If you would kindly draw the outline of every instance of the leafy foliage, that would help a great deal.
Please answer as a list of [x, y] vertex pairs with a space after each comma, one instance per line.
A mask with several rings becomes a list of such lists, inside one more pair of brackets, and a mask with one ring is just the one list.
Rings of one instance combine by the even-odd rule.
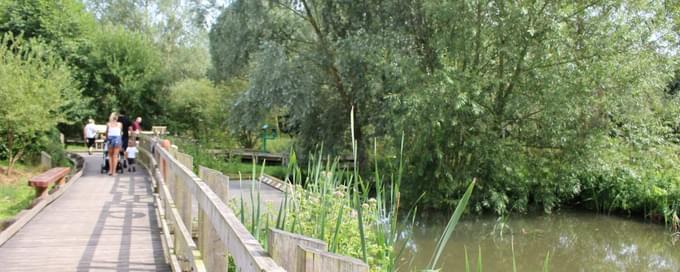
[[70, 63], [76, 63], [82, 60], [84, 56], [81, 51], [87, 45], [88, 41], [86, 37], [95, 27], [94, 16], [84, 11], [84, 6], [80, 1], [74, 0], [2, 0], [0, 4], [0, 33], [12, 33], [16, 36], [21, 35], [26, 39], [37, 38], [54, 47], [62, 58], [68, 59]]
[[152, 42], [140, 34], [127, 31], [120, 27], [112, 26], [103, 26], [100, 31], [94, 34], [92, 41], [93, 45], [83, 68], [82, 82], [85, 90], [85, 95], [94, 98], [97, 116], [104, 121], [111, 112], [125, 109], [131, 114], [141, 116], [148, 120], [153, 120], [162, 114], [162, 99], [165, 82], [159, 54]]
[[[509, 3], [481, 0], [476, 3], [428, 1], [424, 6], [432, 33], [428, 38], [437, 51], [438, 67], [422, 91], [409, 93], [397, 108], [406, 112], [402, 128], [407, 132], [409, 163], [412, 182], [406, 184], [412, 193], [427, 190], [431, 193], [424, 203], [434, 207], [450, 207], [465, 188], [464, 180], [479, 176], [480, 193], [475, 195], [473, 202], [478, 211], [489, 209], [501, 214], [510, 211], [526, 212], [531, 206], [550, 211], [564, 200], [578, 195], [583, 187], [577, 176], [582, 162], [595, 156], [591, 143], [619, 124], [647, 124], [650, 134], [660, 130], [662, 114], [659, 105], [667, 103], [661, 90], [672, 66], [669, 58], [659, 53], [659, 42], [648, 39], [654, 32], [666, 33], [667, 21], [640, 14], [657, 14], [659, 6], [643, 6], [634, 1], [587, 5], [546, 2], [526, 3]], [[637, 27], [642, 24], [654, 26], [650, 28]]]
[[198, 79], [205, 77], [209, 64], [209, 59], [207, 45], [207, 32], [203, 24], [199, 23], [200, 19], [197, 19], [200, 2], [196, 1], [170, 0], [155, 0], [149, 1], [127, 0], [89, 0], [84, 2], [102, 25], [110, 24], [117, 25], [129, 31], [140, 33], [153, 42], [155, 48], [162, 57], [161, 61], [164, 68], [164, 72], [169, 84], [189, 78]]
[[[383, 137], [394, 142], [402, 132], [406, 135], [405, 193], [412, 201], [427, 190], [423, 205], [439, 209], [453, 207], [465, 190], [467, 181], [478, 176], [478, 193], [472, 197], [471, 206], [478, 211], [491, 210], [499, 214], [511, 211], [525, 212], [533, 208], [550, 211], [561, 204], [580, 198], [586, 188], [597, 186], [587, 181], [602, 176], [603, 157], [610, 152], [640, 156], [652, 149], [677, 150], [671, 140], [676, 140], [678, 99], [664, 93], [676, 64], [671, 52], [677, 49], [677, 20], [672, 1], [649, 3], [641, 1], [577, 2], [571, 3], [548, 1], [519, 2], [493, 1], [340, 1], [297, 0], [293, 1], [236, 1], [226, 8], [211, 30], [211, 52], [216, 80], [248, 76], [249, 88], [236, 102], [231, 123], [241, 131], [253, 131], [274, 112], [284, 114], [296, 133], [298, 146], [308, 151], [321, 142], [334, 153], [348, 152], [350, 145], [346, 118], [353, 108], [356, 114], [356, 135], [360, 147], [367, 146], [366, 138]], [[381, 157], [389, 157], [397, 147], [386, 146]], [[359, 157], [363, 170], [367, 155], [360, 149]], [[638, 169], [642, 166], [621, 164], [617, 167]]]
[[0, 87], [0, 101], [4, 102], [0, 110], [0, 134], [3, 142], [8, 152], [9, 167], [8, 174], [10, 174], [13, 165], [24, 155], [27, 148], [37, 140], [40, 136], [54, 128], [59, 123], [69, 123], [66, 108], [78, 103], [73, 101], [82, 100], [80, 91], [76, 87], [77, 83], [73, 79], [67, 65], [52, 51], [42, 43], [35, 40], [26, 40], [20, 37], [15, 37], [10, 34], [5, 34], [0, 42], [11, 45], [0, 47], [0, 79], [3, 83]]
[[170, 119], [176, 125], [170, 128], [173, 131], [182, 131], [191, 135], [196, 139], [209, 139], [211, 131], [224, 133], [226, 129], [224, 127], [226, 116], [222, 107], [227, 104], [223, 96], [221, 90], [206, 79], [198, 80], [188, 79], [177, 83], [170, 88], [169, 103], [167, 108], [170, 112]]
[[362, 169], [366, 169], [367, 155], [364, 147], [370, 137], [384, 135], [388, 98], [403, 91], [407, 82], [402, 76], [415, 64], [408, 46], [401, 44], [400, 30], [390, 27], [401, 22], [391, 14], [401, 14], [397, 5], [383, 5], [376, 1], [365, 1], [359, 4], [348, 1], [235, 1], [220, 16], [211, 33], [211, 52], [215, 65], [216, 79], [231, 78], [245, 73], [249, 76], [250, 87], [237, 101], [234, 109], [242, 118], [234, 121], [235, 127], [254, 130], [266, 119], [270, 110], [281, 111], [288, 116], [289, 125], [296, 128], [301, 154], [305, 154], [321, 142], [330, 151], [337, 154], [350, 147], [347, 133], [349, 124], [346, 120], [351, 110], [355, 112], [356, 138], [360, 143], [359, 158]]

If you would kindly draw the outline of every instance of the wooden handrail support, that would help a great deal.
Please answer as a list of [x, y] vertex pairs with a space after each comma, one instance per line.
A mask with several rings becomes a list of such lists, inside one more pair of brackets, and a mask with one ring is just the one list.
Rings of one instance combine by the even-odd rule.
[[30, 178], [28, 182], [28, 185], [35, 188], [36, 194], [36, 199], [45, 199], [48, 195], [48, 189], [51, 183], [55, 183], [55, 187], [60, 187], [64, 185], [66, 176], [70, 171], [70, 169], [65, 167], [57, 167], [49, 170], [37, 176]]
[[167, 133], [167, 127], [165, 126], [152, 126], [152, 130], [151, 130], [154, 135], [163, 135]]
[[[140, 148], [141, 162], [147, 165], [158, 188], [155, 198], [160, 218], [159, 222], [163, 231], [165, 255], [174, 271], [227, 271], [227, 256], [232, 256], [237, 271], [250, 272], [338, 272], [342, 271], [361, 272], [368, 272], [368, 265], [357, 259], [327, 252], [327, 244], [319, 240], [275, 229], [269, 229], [268, 253], [225, 203], [228, 198], [228, 189], [229, 178], [218, 171], [200, 166], [198, 167], [200, 177], [193, 173], [193, 161], [192, 157], [179, 151], [177, 147], [165, 142], [167, 149], [162, 148], [159, 140], [142, 134]], [[259, 179], [263, 182], [283, 191], [291, 190], [291, 184], [263, 174]], [[193, 242], [192, 237], [198, 237], [197, 242]], [[192, 226], [197, 221], [198, 226]]]
[[[283, 268], [276, 264], [259, 243], [249, 232], [232, 211], [207, 183], [193, 173], [191, 169], [191, 163], [186, 156], [174, 149], [168, 150], [162, 148], [158, 140], [150, 138], [146, 135], [141, 135], [141, 141], [140, 148], [145, 150], [152, 157], [144, 163], [149, 163], [149, 170], [154, 172], [159, 189], [159, 207], [164, 209], [163, 227], [165, 236], [171, 235], [174, 243], [167, 245], [172, 257], [179, 259], [180, 266], [172, 265], [173, 270], [205, 270], [205, 261], [214, 256], [204, 256], [197, 250], [202, 245], [196, 245], [191, 239], [191, 226], [194, 216], [191, 207], [192, 203], [197, 203], [200, 214], [199, 224], [207, 224], [214, 230], [215, 238], [224, 246], [224, 250], [216, 250], [211, 254], [220, 254], [223, 258], [226, 251], [233, 258], [237, 271], [270, 272], [284, 272]], [[199, 226], [196, 230], [203, 230], [206, 226]], [[177, 159], [178, 153], [182, 161]]]
[[328, 252], [307, 246], [303, 245], [298, 245], [297, 251], [298, 263], [297, 272], [334, 272], [338, 271], [349, 272], [369, 272], [369, 266], [358, 259]]
[[323, 241], [273, 228], [269, 228], [268, 245], [268, 252], [277, 263], [284, 267], [287, 271], [296, 272], [300, 271], [304, 265], [300, 266], [299, 261], [302, 256], [299, 256], [298, 247], [303, 246], [323, 251], [327, 251], [327, 244]]
[[270, 228], [269, 232], [268, 247], [269, 252], [276, 262], [282, 266], [288, 271], [293, 272], [369, 272], [369, 266], [362, 261], [352, 257], [327, 252], [327, 245], [324, 241], [292, 233], [277, 229]]

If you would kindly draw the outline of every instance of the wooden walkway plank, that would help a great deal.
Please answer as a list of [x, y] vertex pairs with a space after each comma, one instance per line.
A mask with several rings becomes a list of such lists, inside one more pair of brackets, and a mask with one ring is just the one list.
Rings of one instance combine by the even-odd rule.
[[58, 199], [43, 210], [0, 248], [0, 266], [2, 271], [171, 271], [164, 258], [159, 225], [154, 204], [151, 184], [145, 171], [141, 169], [133, 173], [126, 172], [115, 177], [99, 174], [101, 156], [85, 156], [86, 162], [83, 176]]

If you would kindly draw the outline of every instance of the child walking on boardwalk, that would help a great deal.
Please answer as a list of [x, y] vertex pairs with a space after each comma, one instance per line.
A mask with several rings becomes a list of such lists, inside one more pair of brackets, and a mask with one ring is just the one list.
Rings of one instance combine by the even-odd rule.
[[128, 172], [136, 172], [135, 161], [138, 150], [136, 146], [136, 142], [134, 138], [129, 140], [128, 145], [128, 146], [125, 152], [126, 152], [128, 164]]

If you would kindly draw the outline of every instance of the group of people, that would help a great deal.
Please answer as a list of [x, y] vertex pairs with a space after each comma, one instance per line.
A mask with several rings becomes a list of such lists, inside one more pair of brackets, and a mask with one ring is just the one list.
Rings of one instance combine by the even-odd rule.
[[[109, 160], [108, 175], [115, 176], [119, 156], [121, 154], [126, 161], [129, 171], [135, 170], [135, 160], [137, 152], [136, 141], [141, 130], [142, 117], [138, 117], [132, 123], [126, 115], [125, 111], [120, 111], [120, 113], [112, 112], [106, 125], [105, 140], [105, 149], [108, 149], [107, 155]], [[93, 120], [89, 119], [87, 124], [84, 129], [84, 135], [88, 148], [88, 153], [91, 154], [95, 143], [95, 139], [97, 135], [97, 130]]]

